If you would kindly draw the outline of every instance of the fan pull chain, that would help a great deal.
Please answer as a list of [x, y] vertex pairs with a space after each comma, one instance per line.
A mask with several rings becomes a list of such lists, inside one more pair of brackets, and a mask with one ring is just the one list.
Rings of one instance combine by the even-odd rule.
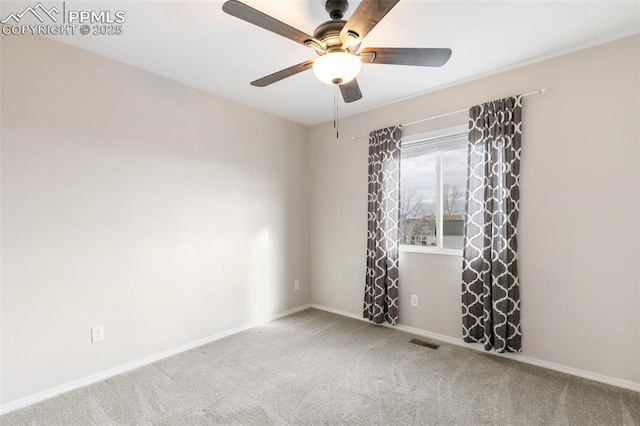
[[338, 91], [338, 84], [334, 84], [334, 109], [335, 107], [334, 114], [334, 127], [336, 130], [336, 139], [339, 139], [339, 101], [337, 93]]
[[333, 125], [334, 129], [335, 129], [337, 125], [336, 120], [336, 110], [335, 112], [336, 106], [336, 85], [334, 85], [333, 102]]

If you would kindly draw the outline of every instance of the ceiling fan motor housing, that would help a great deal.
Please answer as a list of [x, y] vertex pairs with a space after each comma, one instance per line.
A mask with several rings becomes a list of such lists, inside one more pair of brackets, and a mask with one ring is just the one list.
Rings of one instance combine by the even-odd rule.
[[342, 41], [340, 37], [340, 33], [347, 21], [341, 20], [330, 20], [332, 21], [327, 21], [319, 25], [313, 33], [313, 37], [323, 42], [328, 51], [339, 49], [341, 49]]

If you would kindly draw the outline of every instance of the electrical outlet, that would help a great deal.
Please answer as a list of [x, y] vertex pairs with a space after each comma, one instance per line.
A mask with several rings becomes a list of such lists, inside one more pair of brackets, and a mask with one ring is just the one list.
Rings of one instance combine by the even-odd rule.
[[411, 306], [417, 307], [419, 303], [418, 295], [411, 295]]
[[104, 340], [104, 327], [102, 326], [91, 327], [91, 341], [92, 343], [96, 343]]
[[294, 283], [294, 290], [299, 290], [300, 288], [300, 281], [296, 280]]

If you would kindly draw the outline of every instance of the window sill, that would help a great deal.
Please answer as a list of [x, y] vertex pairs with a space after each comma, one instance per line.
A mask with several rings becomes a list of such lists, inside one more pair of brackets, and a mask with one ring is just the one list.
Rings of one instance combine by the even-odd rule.
[[463, 249], [458, 249], [440, 248], [423, 246], [407, 245], [399, 245], [399, 252], [408, 252], [419, 253], [434, 254], [445, 255], [462, 256], [463, 254]]

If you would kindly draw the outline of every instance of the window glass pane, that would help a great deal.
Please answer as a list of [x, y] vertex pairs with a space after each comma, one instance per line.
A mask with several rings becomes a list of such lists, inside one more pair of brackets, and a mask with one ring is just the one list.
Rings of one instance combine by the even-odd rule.
[[401, 200], [400, 223], [400, 244], [428, 246], [436, 246], [437, 178], [436, 170], [437, 160], [437, 154], [431, 154], [401, 159]]
[[448, 151], [442, 153], [443, 173], [443, 248], [463, 249], [463, 233], [465, 206], [466, 178], [467, 156], [467, 147]]

